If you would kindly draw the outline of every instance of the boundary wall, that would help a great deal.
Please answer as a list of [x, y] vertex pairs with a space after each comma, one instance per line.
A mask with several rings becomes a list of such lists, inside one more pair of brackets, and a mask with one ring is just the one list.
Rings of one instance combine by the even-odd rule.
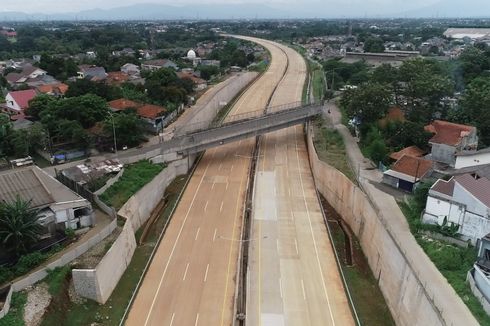
[[[407, 227], [399, 226], [394, 218], [390, 219], [390, 211], [382, 211], [374, 204], [374, 200], [342, 173], [319, 159], [314, 148], [311, 129], [308, 127], [307, 142], [311, 168], [318, 190], [347, 223], [359, 240], [370, 267], [379, 285], [397, 325], [479, 325], [471, 313], [459, 297], [418, 245]], [[360, 181], [363, 187], [375, 187], [368, 182]]]

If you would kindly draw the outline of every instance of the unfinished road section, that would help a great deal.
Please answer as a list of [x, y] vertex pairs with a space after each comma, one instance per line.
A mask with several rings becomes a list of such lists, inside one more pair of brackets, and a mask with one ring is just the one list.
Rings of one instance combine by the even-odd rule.
[[[231, 325], [233, 322], [237, 268], [245, 193], [247, 188], [251, 157], [255, 143], [255, 139], [248, 139], [219, 147], [206, 151], [198, 165], [184, 193], [140, 287], [126, 321], [126, 325], [145, 326], [151, 325], [166, 326]], [[277, 85], [283, 77], [287, 64], [287, 56], [278, 46], [271, 43], [264, 43], [272, 57], [269, 68], [238, 100], [232, 109], [230, 115], [242, 114], [266, 107]]]
[[[310, 167], [302, 126], [295, 126], [261, 136], [254, 187], [250, 241], [246, 324], [262, 326], [355, 325], [323, 218]], [[306, 75], [306, 67], [303, 59], [296, 51], [278, 44], [287, 55], [289, 62], [287, 71], [270, 103], [272, 107], [300, 100]]]

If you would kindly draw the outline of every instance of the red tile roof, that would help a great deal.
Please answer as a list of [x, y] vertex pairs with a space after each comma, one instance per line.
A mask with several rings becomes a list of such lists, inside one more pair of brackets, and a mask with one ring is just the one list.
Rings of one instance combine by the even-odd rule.
[[490, 207], [490, 180], [484, 177], [476, 178], [470, 174], [465, 174], [454, 177], [454, 180], [469, 192], [480, 201], [488, 207]]
[[403, 155], [406, 155], [414, 157], [422, 157], [426, 152], [416, 146], [409, 146], [397, 152], [392, 153], [389, 157], [395, 160], [399, 160]]
[[432, 166], [432, 161], [427, 160], [420, 158], [404, 155], [396, 162], [392, 168], [392, 170], [403, 174], [408, 175], [413, 177], [422, 178], [431, 170]]
[[122, 99], [119, 99], [108, 102], [109, 107], [114, 110], [118, 111], [125, 110], [131, 108], [137, 108], [142, 106], [142, 104], [124, 98], [120, 98]]
[[58, 93], [64, 95], [67, 91], [69, 87], [69, 86], [63, 83], [58, 83], [60, 84], [42, 85], [38, 86], [37, 89], [40, 93], [47, 94]]
[[147, 104], [137, 108], [137, 114], [141, 117], [147, 118], [150, 119], [154, 119], [158, 117], [163, 115], [166, 111], [166, 109], [162, 107], [154, 105], [148, 104]]
[[31, 89], [27, 90], [15, 91], [9, 93], [15, 101], [22, 109], [26, 109], [29, 105], [29, 101], [33, 99], [37, 94], [35, 90]]
[[440, 120], [436, 120], [431, 123], [423, 128], [427, 131], [436, 134], [428, 141], [432, 143], [444, 144], [452, 146], [456, 146], [461, 142], [462, 138], [474, 131], [476, 131], [476, 127], [466, 125], [458, 124]]

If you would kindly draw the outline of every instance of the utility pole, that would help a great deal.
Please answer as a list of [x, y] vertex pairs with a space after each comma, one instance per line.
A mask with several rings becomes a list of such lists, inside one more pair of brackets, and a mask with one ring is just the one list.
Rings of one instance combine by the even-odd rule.
[[109, 111], [109, 115], [111, 116], [113, 131], [114, 150], [117, 157], [117, 148], [116, 135], [114, 119], [113, 113]]

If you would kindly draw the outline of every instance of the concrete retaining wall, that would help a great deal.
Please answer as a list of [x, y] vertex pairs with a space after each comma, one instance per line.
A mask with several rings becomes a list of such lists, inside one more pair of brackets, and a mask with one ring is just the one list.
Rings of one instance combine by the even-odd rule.
[[96, 195], [100, 195], [106, 191], [106, 190], [116, 182], [117, 182], [124, 172], [124, 168], [122, 168], [116, 175], [107, 181], [105, 185], [93, 193]]
[[72, 269], [72, 276], [76, 292], [83, 297], [88, 298], [103, 304], [107, 301], [130, 262], [136, 248], [136, 242], [132, 225], [128, 220], [124, 226], [122, 231], [109, 250], [98, 264], [95, 269]]
[[13, 292], [13, 288], [14, 287], [10, 286], [8, 293], [3, 306], [1, 310], [0, 311], [0, 319], [4, 317], [8, 312], [10, 308], [11, 297], [12, 297]]
[[193, 159], [188, 158], [172, 162], [150, 182], [141, 189], [127, 201], [125, 205], [119, 210], [118, 214], [126, 220], [125, 224], [121, 233], [108, 251], [99, 263], [94, 269], [74, 269], [72, 273], [75, 289], [78, 294], [82, 296], [96, 301], [103, 304], [109, 298], [132, 259], [136, 246], [136, 242], [134, 234], [148, 219], [155, 208], [164, 196], [165, 191], [168, 186], [178, 175], [187, 174], [193, 163]]
[[358, 238], [370, 265], [397, 325], [479, 325], [461, 300], [418, 245], [408, 230], [408, 226], [394, 230], [387, 221], [390, 217], [390, 211], [382, 213], [372, 204], [373, 200], [343, 174], [334, 168], [319, 160], [312, 141], [311, 134], [307, 136], [310, 163], [318, 190], [342, 217]]

